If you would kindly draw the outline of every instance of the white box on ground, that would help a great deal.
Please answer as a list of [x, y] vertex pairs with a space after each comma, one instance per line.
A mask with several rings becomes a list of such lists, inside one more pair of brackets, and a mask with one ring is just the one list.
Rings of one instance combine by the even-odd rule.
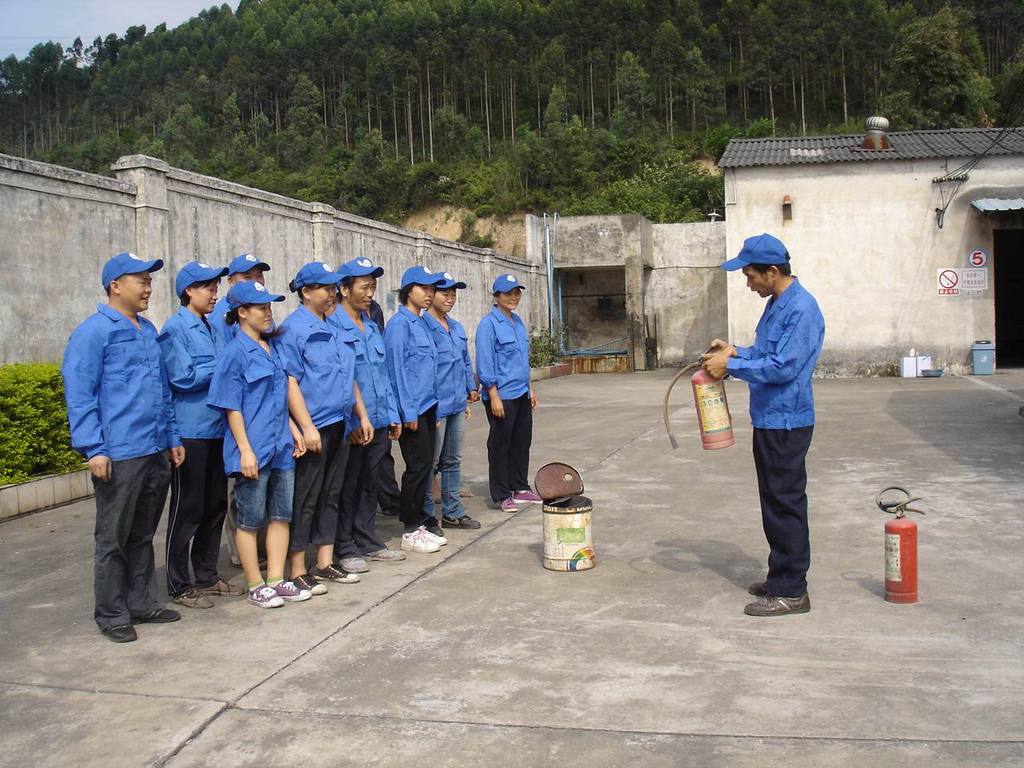
[[912, 357], [901, 357], [901, 377], [906, 378], [910, 378], [921, 377], [924, 370], [931, 369], [932, 365], [932, 359], [930, 355], [920, 355]]

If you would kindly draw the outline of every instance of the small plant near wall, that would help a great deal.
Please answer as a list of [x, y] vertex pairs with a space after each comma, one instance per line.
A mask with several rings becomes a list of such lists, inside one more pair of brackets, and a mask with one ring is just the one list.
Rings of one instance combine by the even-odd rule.
[[531, 367], [542, 367], [552, 365], [559, 362], [564, 340], [564, 331], [560, 332], [547, 329], [531, 332], [530, 339], [530, 347], [529, 362]]

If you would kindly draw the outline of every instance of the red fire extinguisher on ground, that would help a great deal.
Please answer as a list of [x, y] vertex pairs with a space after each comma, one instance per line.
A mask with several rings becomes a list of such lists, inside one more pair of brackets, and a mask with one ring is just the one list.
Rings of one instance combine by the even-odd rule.
[[730, 414], [723, 380], [715, 379], [700, 367], [703, 358], [683, 367], [673, 378], [663, 397], [663, 419], [666, 431], [673, 449], [678, 449], [678, 442], [672, 432], [669, 416], [669, 402], [672, 389], [681, 378], [695, 368], [699, 369], [691, 376], [691, 383], [701, 436], [702, 446], [705, 450], [715, 450], [735, 445]]
[[[895, 603], [915, 603], [918, 599], [917, 545], [917, 523], [906, 517], [906, 511], [925, 514], [922, 510], [910, 508], [912, 502], [920, 501], [920, 497], [913, 497], [905, 488], [894, 486], [883, 489], [876, 495], [876, 503], [879, 508], [896, 517], [885, 522], [885, 600]], [[899, 492], [906, 498], [900, 499], [883, 499], [887, 492]]]

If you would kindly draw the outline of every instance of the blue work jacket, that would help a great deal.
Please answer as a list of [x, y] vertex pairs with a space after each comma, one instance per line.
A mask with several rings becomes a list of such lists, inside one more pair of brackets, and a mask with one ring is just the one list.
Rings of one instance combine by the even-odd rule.
[[731, 376], [748, 382], [750, 393], [750, 416], [754, 427], [764, 429], [790, 429], [811, 426], [816, 422], [811, 381], [814, 368], [822, 348], [825, 328], [823, 316], [814, 297], [796, 279], [778, 298], [769, 299], [756, 329], [755, 344], [750, 347], [736, 347], [737, 357], [728, 359], [727, 367]]
[[482, 318], [476, 333], [476, 352], [477, 372], [482, 388], [482, 398], [489, 399], [489, 388], [496, 385], [501, 399], [514, 399], [530, 392], [529, 336], [523, 321], [514, 313], [510, 319], [496, 306]]
[[[294, 467], [293, 449], [294, 445], [288, 421], [287, 391], [288, 385], [286, 369], [273, 344], [269, 355], [260, 344], [245, 333], [239, 333], [224, 350], [218, 361], [210, 386], [208, 406], [223, 411], [236, 411], [242, 414], [247, 438], [256, 457], [259, 468], [290, 469]], [[224, 413], [225, 432], [223, 453], [226, 475], [240, 474], [240, 451]]]
[[353, 389], [355, 358], [355, 341], [348, 332], [338, 332], [335, 326], [318, 317], [301, 304], [281, 324], [281, 333], [272, 342], [279, 352], [288, 374], [297, 380], [313, 423], [319, 429], [344, 420], [351, 413], [354, 403]]
[[207, 407], [209, 388], [218, 357], [224, 346], [222, 337], [200, 318], [187, 308], [183, 307], [165, 323], [158, 339], [170, 385], [179, 432], [183, 438], [198, 439], [218, 439], [223, 437], [224, 427], [220, 414]]
[[103, 454], [114, 461], [143, 457], [182, 445], [155, 326], [148, 319], [139, 316], [139, 329], [125, 316], [108, 305], [98, 305], [98, 311], [74, 329], [65, 350], [62, 367], [72, 446], [88, 458]]
[[215, 332], [220, 336], [222, 343], [222, 348], [226, 348], [229, 343], [234, 339], [239, 330], [239, 326], [235, 323], [230, 325], [225, 322], [225, 318], [229, 309], [226, 297], [220, 297], [207, 318]]
[[[375, 430], [400, 423], [397, 406], [388, 371], [384, 339], [377, 325], [366, 312], [362, 312], [362, 320], [365, 331], [361, 331], [343, 308], [339, 307], [328, 319], [329, 324], [340, 332], [347, 334], [354, 339], [355, 357], [355, 376], [370, 421]], [[354, 427], [357, 421], [353, 415], [352, 421]]]
[[403, 423], [416, 421], [419, 416], [438, 403], [435, 386], [436, 368], [436, 350], [429, 331], [421, 318], [402, 305], [387, 323], [384, 336], [389, 376], [397, 401], [399, 414]]
[[438, 400], [437, 418], [441, 419], [465, 411], [467, 406], [468, 393], [475, 390], [472, 364], [469, 357], [467, 333], [461, 323], [449, 316], [447, 318], [448, 330], [429, 312], [424, 312], [422, 318], [431, 333], [437, 352], [436, 388]]

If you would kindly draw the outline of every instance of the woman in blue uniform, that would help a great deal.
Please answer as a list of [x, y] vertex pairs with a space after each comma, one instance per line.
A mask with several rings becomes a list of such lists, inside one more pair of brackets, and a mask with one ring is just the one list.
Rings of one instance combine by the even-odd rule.
[[477, 373], [481, 383], [490, 430], [487, 443], [488, 454], [490, 497], [505, 512], [516, 512], [518, 504], [530, 504], [541, 500], [530, 489], [528, 478], [530, 448], [532, 440], [532, 412], [538, 404], [530, 380], [529, 351], [529, 335], [523, 322], [516, 313], [524, 287], [512, 274], [498, 276], [492, 285], [495, 307], [480, 321], [476, 334]]
[[172, 472], [171, 497], [166, 536], [166, 573], [168, 593], [176, 603], [193, 608], [212, 608], [211, 595], [241, 595], [244, 591], [219, 578], [218, 569], [222, 529], [227, 509], [227, 485], [223, 462], [223, 421], [218, 413], [206, 405], [211, 381], [218, 357], [223, 349], [223, 337], [212, 328], [208, 318], [217, 300], [219, 282], [228, 270], [193, 261], [184, 265], [176, 277], [176, 291], [181, 303], [179, 311], [166, 322], [158, 339], [168, 376], [177, 420], [186, 454], [185, 462]]
[[[236, 512], [236, 545], [247, 582], [249, 603], [262, 608], [280, 607], [283, 603], [308, 600], [313, 594], [283, 579], [293, 507], [294, 460], [305, 452], [301, 434], [295, 434], [289, 418], [288, 401], [289, 378], [280, 355], [270, 342], [274, 332], [271, 302], [283, 301], [285, 296], [272, 294], [259, 282], [241, 282], [232, 287], [227, 296], [229, 310], [225, 317], [226, 323], [238, 325], [240, 330], [221, 355], [211, 383], [208, 405], [223, 412], [227, 427], [224, 443], [225, 472], [235, 478], [234, 497]], [[257, 533], [266, 524], [267, 576], [265, 580], [260, 570], [257, 549]]]
[[[322, 262], [310, 262], [300, 268], [289, 286], [299, 296], [300, 306], [286, 318], [274, 343], [280, 352], [290, 377], [289, 407], [304, 437], [307, 453], [296, 462], [293, 513], [289, 548], [292, 582], [316, 595], [328, 591], [317, 579], [341, 583], [356, 583], [360, 577], [336, 567], [333, 562], [333, 551], [339, 517], [339, 506], [349, 446], [346, 433], [346, 419], [354, 421], [360, 440], [369, 439], [372, 432], [354, 377], [355, 342], [351, 335], [328, 323], [327, 316], [333, 312], [341, 275]], [[306, 553], [310, 543], [316, 548], [316, 565], [312, 572], [307, 572]]]
[[401, 433], [401, 424], [388, 372], [383, 334], [369, 314], [377, 283], [384, 270], [365, 258], [356, 258], [341, 266], [340, 304], [327, 321], [341, 333], [355, 338], [355, 375], [371, 425], [374, 431], [372, 440], [364, 444], [357, 439], [352, 441], [345, 476], [339, 522], [334, 551], [342, 569], [349, 572], [364, 572], [370, 570], [367, 561], [396, 562], [406, 559], [404, 552], [389, 550], [377, 533], [375, 525], [380, 465], [388, 453], [391, 440], [397, 440]]
[[[433, 302], [422, 317], [431, 334], [437, 353], [436, 385], [438, 400], [438, 426], [433, 458], [434, 469], [440, 476], [442, 519], [445, 527], [476, 529], [481, 524], [465, 513], [460, 496], [461, 470], [461, 449], [467, 421], [472, 414], [466, 405], [479, 399], [468, 348], [466, 329], [449, 314], [457, 301], [457, 291], [466, 288], [466, 284], [444, 272], [445, 281], [437, 285]], [[425, 501], [425, 514], [432, 519], [437, 519], [432, 493], [429, 489]]]
[[436, 351], [430, 334], [421, 317], [421, 313], [430, 307], [437, 284], [444, 281], [444, 277], [421, 266], [412, 266], [403, 273], [399, 294], [401, 306], [387, 324], [384, 337], [390, 379], [397, 401], [402, 430], [399, 442], [406, 467], [402, 477], [399, 515], [404, 527], [401, 546], [403, 550], [425, 553], [436, 552], [447, 542], [436, 520], [427, 520], [423, 508], [423, 501], [429, 487], [437, 418], [436, 373]]

